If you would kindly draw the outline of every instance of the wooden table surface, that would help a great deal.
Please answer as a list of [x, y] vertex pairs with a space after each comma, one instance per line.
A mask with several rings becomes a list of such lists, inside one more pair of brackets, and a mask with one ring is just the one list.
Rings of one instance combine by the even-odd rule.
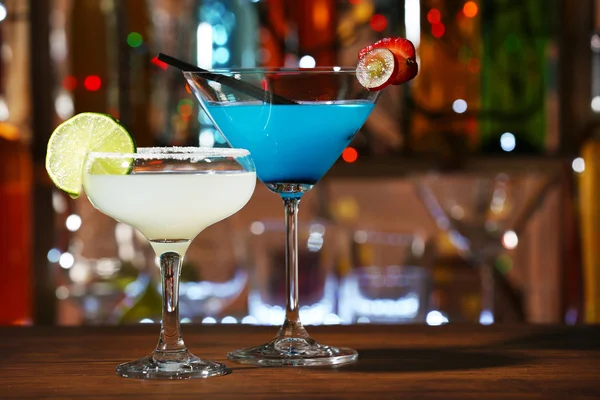
[[435, 398], [439, 399], [538, 398], [569, 399], [583, 398], [600, 399], [600, 326], [560, 327], [536, 326], [476, 326], [448, 325], [440, 327], [410, 326], [334, 326], [309, 328], [314, 338], [324, 343], [354, 347], [361, 353], [358, 363], [338, 368], [260, 368], [227, 362], [225, 356], [228, 350], [262, 342], [275, 333], [273, 328], [234, 325], [184, 326], [184, 338], [188, 346], [195, 354], [209, 359], [226, 362], [231, 369], [231, 374], [215, 378], [179, 381], [146, 381], [121, 378], [115, 375], [115, 365], [144, 355], [154, 348], [159, 328], [156, 324], [127, 327], [41, 328], [0, 328], [0, 399], [107, 399], [128, 398], [148, 400], [153, 399], [219, 399], [223, 398], [332, 399], [343, 398], [386, 399]]

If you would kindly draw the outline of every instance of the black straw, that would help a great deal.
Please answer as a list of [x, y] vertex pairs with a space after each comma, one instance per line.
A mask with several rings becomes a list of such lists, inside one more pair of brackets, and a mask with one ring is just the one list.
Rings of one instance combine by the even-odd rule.
[[202, 72], [202, 77], [208, 80], [214, 81], [248, 95], [262, 101], [269, 99], [273, 104], [285, 104], [289, 105], [293, 104], [297, 104], [296, 102], [271, 92], [268, 92], [258, 87], [243, 81], [228, 76], [215, 73], [209, 71], [194, 65], [165, 54], [159, 52], [158, 60], [177, 68], [184, 72]]

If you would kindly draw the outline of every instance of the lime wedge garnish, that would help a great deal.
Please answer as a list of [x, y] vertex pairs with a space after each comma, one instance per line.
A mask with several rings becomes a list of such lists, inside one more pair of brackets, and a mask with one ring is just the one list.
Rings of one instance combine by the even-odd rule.
[[[46, 169], [53, 183], [59, 188], [75, 198], [80, 195], [82, 186], [82, 173], [87, 154], [92, 151], [97, 152], [124, 153], [135, 153], [136, 149], [135, 141], [125, 128], [114, 118], [105, 114], [87, 112], [78, 114], [64, 122], [55, 129], [48, 142], [46, 158]], [[113, 174], [127, 174], [130, 170], [130, 165], [114, 164], [105, 167]]]

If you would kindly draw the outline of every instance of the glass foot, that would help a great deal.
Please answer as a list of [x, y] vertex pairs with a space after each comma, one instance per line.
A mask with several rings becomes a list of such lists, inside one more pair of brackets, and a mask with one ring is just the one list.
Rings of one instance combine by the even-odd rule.
[[137, 360], [121, 364], [116, 367], [116, 374], [122, 377], [129, 378], [161, 380], [190, 379], [204, 378], [223, 375], [230, 373], [225, 365], [221, 363], [203, 360], [188, 352], [183, 354], [179, 353], [175, 356], [171, 357], [157, 357], [153, 354]]
[[357, 360], [358, 354], [355, 350], [347, 348], [337, 348], [319, 344], [310, 338], [276, 338], [260, 346], [239, 350], [228, 353], [228, 359], [235, 362], [245, 364], [251, 364], [261, 366], [327, 366], [347, 364]]

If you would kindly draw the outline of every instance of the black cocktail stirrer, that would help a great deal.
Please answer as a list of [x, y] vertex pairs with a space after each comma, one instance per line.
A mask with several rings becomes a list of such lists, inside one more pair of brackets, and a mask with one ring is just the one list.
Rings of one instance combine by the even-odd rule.
[[271, 92], [268, 92], [258, 87], [243, 81], [225, 75], [214, 73], [186, 62], [160, 52], [157, 59], [184, 72], [201, 72], [203, 78], [217, 82], [262, 101], [266, 101], [268, 99], [274, 104], [285, 104], [289, 105], [293, 104], [297, 104], [296, 102]]

